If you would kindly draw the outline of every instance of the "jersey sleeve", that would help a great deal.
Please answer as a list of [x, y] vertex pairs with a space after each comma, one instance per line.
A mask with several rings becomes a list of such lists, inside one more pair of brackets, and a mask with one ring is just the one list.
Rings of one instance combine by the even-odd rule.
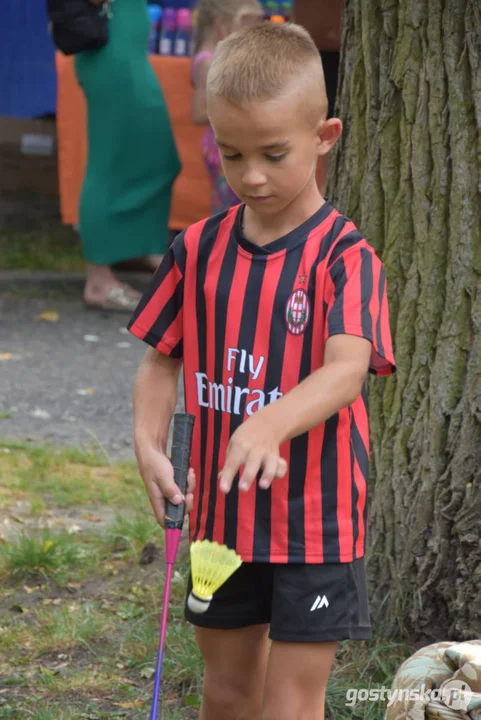
[[163, 354], [175, 358], [183, 358], [183, 311], [184, 277], [186, 261], [185, 231], [175, 238], [154, 275], [128, 325], [129, 331], [136, 337], [142, 340]]
[[325, 286], [325, 342], [330, 337], [341, 334], [352, 335], [364, 338], [370, 341], [373, 347], [370, 365], [370, 373], [386, 377], [396, 371], [390, 328], [385, 269], [373, 250], [364, 242], [352, 247], [339, 256], [328, 270]]

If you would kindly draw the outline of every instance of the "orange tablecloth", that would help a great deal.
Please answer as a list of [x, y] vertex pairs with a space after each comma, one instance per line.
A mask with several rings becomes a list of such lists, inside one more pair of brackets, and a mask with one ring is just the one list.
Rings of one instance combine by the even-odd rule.
[[[175, 58], [152, 55], [150, 59], [166, 100], [182, 165], [182, 171], [175, 184], [169, 225], [171, 229], [178, 230], [210, 215], [209, 181], [201, 155], [200, 143], [204, 128], [196, 126], [191, 122], [191, 61], [187, 58]], [[78, 224], [78, 203], [86, 164], [86, 111], [84, 97], [75, 77], [73, 59], [58, 53], [56, 59], [58, 82], [57, 121], [60, 198], [62, 221], [67, 224]]]

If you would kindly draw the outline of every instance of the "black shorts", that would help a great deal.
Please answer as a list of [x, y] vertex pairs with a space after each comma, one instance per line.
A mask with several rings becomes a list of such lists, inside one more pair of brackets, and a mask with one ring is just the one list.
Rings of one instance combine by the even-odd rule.
[[[350, 639], [370, 640], [371, 632], [364, 557], [350, 563], [334, 564], [280, 564], [244, 563], [216, 593], [207, 611], [203, 614], [195, 614], [185, 605], [185, 618], [195, 626], [216, 629], [235, 629], [260, 624], [270, 624], [270, 638], [275, 641], [296, 642], [330, 642]], [[193, 586], [189, 577], [187, 597]]]

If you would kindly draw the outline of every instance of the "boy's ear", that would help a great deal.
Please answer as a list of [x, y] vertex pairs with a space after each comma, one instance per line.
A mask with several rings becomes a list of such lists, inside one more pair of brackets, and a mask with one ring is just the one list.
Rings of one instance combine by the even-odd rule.
[[327, 154], [337, 142], [342, 132], [343, 127], [341, 119], [335, 118], [330, 119], [322, 122], [319, 127], [318, 136], [318, 146], [317, 151], [319, 156], [323, 156]]

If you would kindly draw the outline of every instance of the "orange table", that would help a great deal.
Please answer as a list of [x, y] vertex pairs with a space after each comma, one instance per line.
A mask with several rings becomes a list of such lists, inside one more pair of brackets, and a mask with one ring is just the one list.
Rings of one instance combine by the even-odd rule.
[[[169, 225], [171, 229], [178, 230], [210, 215], [210, 182], [202, 159], [200, 145], [204, 128], [196, 126], [191, 122], [191, 61], [187, 58], [175, 58], [152, 55], [150, 59], [161, 86], [168, 108], [182, 166], [182, 171], [175, 184]], [[58, 53], [56, 59], [58, 83], [57, 118], [60, 200], [62, 220], [66, 224], [77, 225], [79, 197], [85, 170], [87, 148], [86, 139], [86, 111], [84, 97], [75, 77], [73, 59]]]

